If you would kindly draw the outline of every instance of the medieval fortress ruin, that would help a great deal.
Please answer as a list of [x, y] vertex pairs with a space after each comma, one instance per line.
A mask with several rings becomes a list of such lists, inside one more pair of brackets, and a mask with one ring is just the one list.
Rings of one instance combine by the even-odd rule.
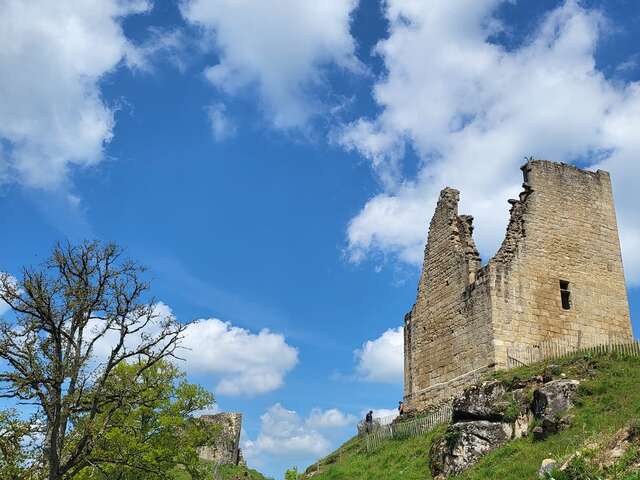
[[414, 306], [405, 316], [404, 389], [405, 406], [408, 411], [422, 410], [449, 398], [487, 370], [506, 367], [508, 351], [518, 345], [536, 346], [545, 341], [571, 338], [586, 342], [599, 338], [632, 338], [630, 319], [610, 177], [605, 171], [590, 172], [569, 165], [531, 159], [522, 168], [524, 177], [523, 190], [518, 200], [509, 200], [511, 211], [505, 239], [495, 256], [483, 267], [472, 237], [472, 216], [458, 214], [459, 191], [449, 188], [442, 190], [429, 229], [422, 273]]
[[233, 465], [244, 464], [244, 461], [240, 447], [240, 441], [242, 422], [242, 413], [233, 413], [223, 412], [211, 415], [203, 415], [201, 418], [206, 422], [217, 427], [218, 431], [214, 441], [211, 445], [200, 447], [198, 450], [199, 457], [204, 460], [216, 464], [229, 464]]

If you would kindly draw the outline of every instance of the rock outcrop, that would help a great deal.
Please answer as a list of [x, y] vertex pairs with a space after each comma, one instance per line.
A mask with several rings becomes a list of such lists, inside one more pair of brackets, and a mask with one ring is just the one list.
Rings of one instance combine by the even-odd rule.
[[561, 414], [567, 411], [573, 406], [579, 383], [577, 380], [555, 380], [547, 383], [533, 392], [533, 398], [531, 409], [534, 416], [540, 422], [532, 431], [533, 436], [535, 440], [540, 440], [569, 426], [571, 422], [571, 417], [567, 415], [561, 417]]
[[[637, 478], [640, 471], [640, 422], [635, 418], [611, 436], [605, 435], [597, 442], [591, 441], [578, 450], [561, 460], [545, 459], [542, 463], [539, 470], [539, 478], [552, 479], [555, 471], [563, 472], [567, 478], [575, 478], [575, 471], [585, 472], [585, 468], [590, 472], [588, 478], [599, 478], [608, 480]], [[585, 475], [579, 478], [587, 478]]]
[[474, 464], [484, 455], [513, 439], [528, 435], [534, 420], [537, 425], [533, 429], [534, 439], [540, 439], [567, 426], [571, 417], [561, 415], [573, 406], [579, 384], [577, 380], [552, 380], [551, 376], [540, 376], [516, 383], [508, 387], [496, 380], [469, 387], [460, 395], [453, 400], [453, 409], [452, 422], [442, 437], [433, 443], [430, 454], [432, 475], [436, 478], [443, 478], [460, 473]]
[[218, 427], [217, 435], [209, 444], [198, 448], [199, 457], [204, 460], [220, 464], [228, 464], [237, 465], [241, 463], [242, 459], [242, 455], [239, 447], [242, 421], [242, 413], [230, 413], [224, 412], [212, 415], [204, 415], [201, 417], [205, 422]]
[[431, 449], [431, 468], [435, 477], [460, 473], [476, 462], [484, 455], [490, 451], [504, 444], [511, 439], [513, 432], [512, 426], [506, 423], [482, 420], [453, 423], [444, 436]]
[[533, 413], [536, 418], [541, 418], [563, 412], [572, 407], [578, 387], [580, 382], [576, 380], [554, 380], [548, 382], [541, 387], [535, 390], [533, 396], [532, 409]]
[[504, 399], [506, 388], [501, 382], [495, 380], [476, 385], [471, 386], [465, 389], [462, 394], [457, 397], [453, 400], [453, 405], [452, 418], [453, 422], [477, 420], [502, 421], [509, 404]]

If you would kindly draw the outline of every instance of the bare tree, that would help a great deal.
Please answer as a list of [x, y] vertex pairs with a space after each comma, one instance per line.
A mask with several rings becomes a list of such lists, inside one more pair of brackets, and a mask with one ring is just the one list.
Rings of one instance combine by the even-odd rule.
[[44, 430], [42, 453], [49, 480], [59, 480], [71, 477], [86, 465], [96, 441], [109, 427], [112, 416], [120, 407], [134, 405], [144, 397], [144, 382], [131, 382], [119, 386], [114, 376], [114, 369], [124, 362], [137, 366], [134, 377], [163, 359], [173, 357], [185, 326], [170, 318], [159, 317], [155, 312], [153, 300], [145, 299], [150, 285], [141, 279], [144, 271], [138, 264], [122, 258], [122, 252], [116, 245], [86, 242], [80, 245], [58, 244], [47, 262], [40, 268], [25, 268], [19, 281], [6, 274], [0, 274], [0, 299], [7, 303], [13, 312], [12, 319], [0, 322], [0, 358], [7, 365], [0, 373], [0, 397], [12, 398], [21, 403], [35, 405], [41, 414]]

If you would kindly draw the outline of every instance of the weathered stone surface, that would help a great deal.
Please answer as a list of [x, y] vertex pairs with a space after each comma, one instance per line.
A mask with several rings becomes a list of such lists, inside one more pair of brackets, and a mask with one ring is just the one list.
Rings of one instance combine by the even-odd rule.
[[[609, 442], [604, 451], [600, 456], [599, 467], [602, 468], [608, 468], [612, 466], [622, 458], [629, 450], [633, 446], [640, 447], [640, 426], [635, 422], [624, 427], [617, 432]], [[638, 467], [640, 467], [640, 458], [637, 458]]]
[[534, 440], [539, 441], [543, 440], [549, 436], [567, 428], [572, 424], [573, 417], [568, 415], [563, 417], [551, 416], [545, 417], [541, 420], [541, 424], [535, 427], [532, 431], [532, 433]]
[[[539, 346], [542, 341], [578, 338], [580, 342], [590, 339], [631, 338], [631, 327], [610, 178], [605, 171], [590, 172], [568, 165], [533, 159], [523, 167], [525, 187], [519, 198], [513, 201], [505, 240], [497, 253], [483, 268], [472, 235], [472, 217], [458, 214], [459, 192], [448, 187], [442, 191], [430, 225], [422, 272], [415, 304], [405, 318], [405, 406], [407, 410], [420, 410], [456, 394], [488, 370], [507, 367], [507, 349], [516, 345]], [[570, 309], [563, 308], [559, 281], [569, 282]], [[541, 381], [551, 380], [548, 374], [542, 376]]]
[[516, 419], [513, 424], [513, 438], [515, 439], [527, 436], [529, 431], [530, 426], [533, 419], [533, 416], [530, 411], [525, 411], [520, 414]]
[[573, 406], [579, 384], [579, 380], [555, 380], [547, 383], [543, 386], [535, 390], [533, 394], [532, 411], [536, 418], [546, 418], [556, 416], [564, 412]]
[[535, 440], [542, 440], [548, 436], [566, 428], [571, 424], [572, 418], [570, 415], [561, 415], [573, 406], [577, 391], [580, 382], [576, 380], [563, 380], [549, 381], [543, 386], [534, 390], [531, 410], [535, 418], [541, 420], [540, 425], [536, 426], [532, 432]]
[[548, 474], [549, 476], [553, 470], [553, 469], [557, 467], [557, 462], [553, 459], [547, 458], [542, 461], [540, 468], [538, 472], [538, 476], [541, 478], [548, 478]]
[[499, 421], [503, 420], [505, 411], [509, 404], [503, 398], [507, 390], [502, 383], [494, 380], [475, 385], [465, 388], [462, 394], [454, 398], [452, 416], [454, 422], [469, 420], [478, 420]]
[[528, 435], [530, 427], [534, 417], [531, 411], [529, 397], [525, 388], [511, 391], [512, 398], [516, 408], [517, 414], [513, 425], [514, 427], [514, 438], [520, 438]]
[[204, 460], [222, 464], [231, 464], [238, 465], [242, 458], [239, 446], [242, 420], [242, 413], [219, 413], [214, 415], [203, 415], [201, 418], [205, 421], [220, 427], [219, 433], [211, 445], [200, 447], [198, 450], [199, 457]]
[[538, 441], [542, 440], [547, 437], [544, 430], [540, 425], [536, 426], [532, 429], [532, 435], [534, 439]]
[[450, 425], [442, 439], [433, 445], [430, 454], [432, 475], [441, 478], [460, 473], [476, 463], [483, 455], [504, 444], [512, 438], [513, 430], [511, 424], [481, 420], [457, 423]]

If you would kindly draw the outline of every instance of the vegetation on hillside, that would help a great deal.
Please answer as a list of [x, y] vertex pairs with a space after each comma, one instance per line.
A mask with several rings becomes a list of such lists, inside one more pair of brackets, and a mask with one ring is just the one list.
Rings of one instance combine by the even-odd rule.
[[201, 386], [186, 382], [184, 373], [168, 362], [158, 362], [137, 377], [133, 375], [137, 367], [133, 365], [120, 365], [113, 380], [120, 384], [133, 383], [141, 384], [144, 395], [136, 406], [126, 405], [116, 410], [104, 435], [98, 439], [88, 458], [89, 465], [73, 476], [73, 480], [166, 480], [168, 471], [176, 468], [189, 472], [192, 480], [208, 480], [210, 476], [207, 468], [199, 459], [197, 446], [209, 444], [220, 432], [220, 428], [193, 417], [194, 413], [211, 405], [214, 397]]
[[[208, 471], [207, 480], [270, 480], [257, 471], [242, 465], [221, 465], [216, 468], [203, 462], [203, 465], [206, 465]], [[171, 474], [170, 480], [193, 480], [189, 473], [181, 469], [176, 469]]]
[[[559, 375], [582, 380], [576, 407], [571, 412], [574, 418], [571, 428], [534, 443], [531, 436], [513, 441], [484, 457], [480, 462], [457, 478], [468, 480], [495, 478], [506, 480], [536, 479], [543, 458], [552, 458], [562, 462], [589, 444], [592, 448], [591, 455], [596, 458], [598, 452], [619, 429], [640, 417], [640, 358], [625, 357], [609, 354], [594, 356], [580, 356], [552, 362], [559, 367], [554, 371]], [[431, 478], [428, 455], [433, 439], [445, 432], [443, 427], [422, 436], [404, 440], [388, 440], [374, 452], [368, 453], [362, 440], [356, 436], [333, 453], [308, 468], [304, 477], [316, 480], [367, 480], [386, 479], [427, 480]], [[640, 474], [635, 466], [640, 464], [640, 449], [633, 447], [618, 463], [606, 469], [593, 465], [588, 454], [574, 456], [569, 468], [555, 476], [556, 480], [595, 480], [601, 478], [610, 478], [618, 480], [640, 480]], [[495, 374], [495, 378], [508, 383], [542, 373], [551, 361]]]

